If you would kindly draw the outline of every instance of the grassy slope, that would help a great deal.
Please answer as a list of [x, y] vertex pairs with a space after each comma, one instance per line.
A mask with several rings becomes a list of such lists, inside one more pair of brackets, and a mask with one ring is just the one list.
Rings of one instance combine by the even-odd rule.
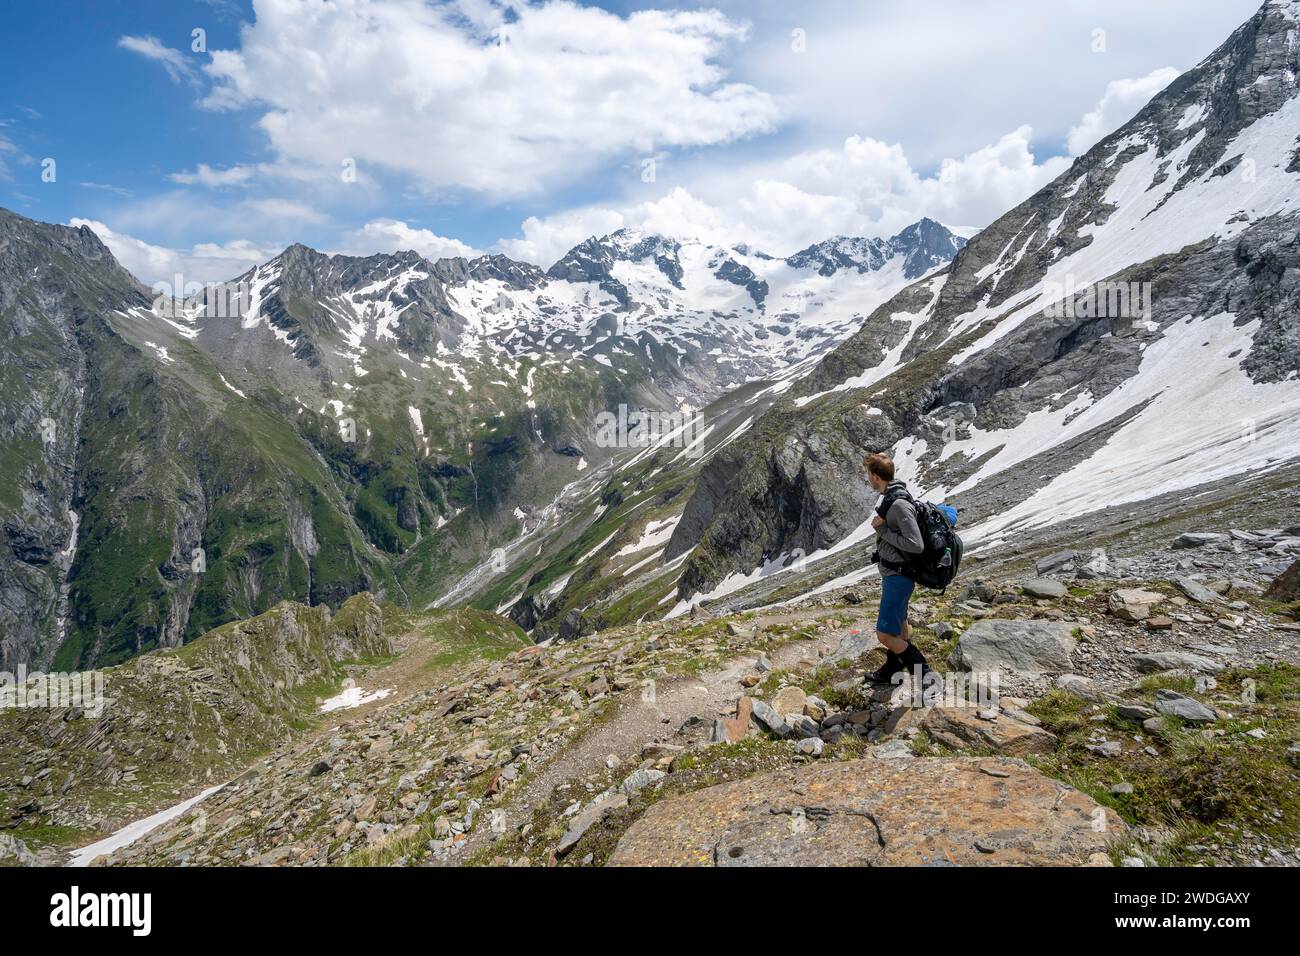
[[[384, 667], [393, 661], [394, 641], [415, 639], [429, 642], [414, 689], [467, 662], [497, 659], [529, 643], [517, 626], [495, 615], [471, 610], [414, 613], [391, 605], [377, 606], [368, 594], [354, 596], [332, 617], [326, 608], [285, 603], [253, 619], [225, 624], [181, 648], [157, 652], [105, 671], [108, 705], [99, 719], [60, 710], [0, 710], [0, 822], [17, 821], [11, 832], [33, 846], [85, 844], [108, 830], [173, 803], [196, 790], [229, 778], [262, 754], [316, 728], [319, 700], [336, 693], [344, 677]], [[25, 814], [19, 809], [34, 801], [42, 810]]]

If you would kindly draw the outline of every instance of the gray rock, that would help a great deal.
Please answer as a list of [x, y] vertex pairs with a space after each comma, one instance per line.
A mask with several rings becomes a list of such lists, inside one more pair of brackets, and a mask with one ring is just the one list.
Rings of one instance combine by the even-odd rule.
[[956, 668], [969, 671], [992, 671], [1007, 667], [1025, 673], [1069, 670], [1076, 643], [1073, 626], [1062, 622], [982, 620], [974, 623], [963, 633], [950, 659], [950, 664]]
[[1223, 669], [1224, 664], [1196, 654], [1176, 651], [1164, 651], [1134, 655], [1131, 659], [1132, 663], [1140, 672], [1147, 673], [1170, 670], [1184, 670], [1205, 673], [1215, 673]]
[[764, 702], [755, 698], [752, 702], [752, 716], [762, 727], [782, 738], [788, 738], [792, 733], [792, 728], [771, 706]]
[[1058, 599], [1067, 596], [1068, 590], [1066, 586], [1059, 581], [1049, 578], [1035, 578], [1024, 581], [1021, 586], [1025, 594], [1031, 597], [1038, 598]]
[[1178, 536], [1171, 544], [1171, 549], [1188, 549], [1202, 547], [1206, 545], [1219, 543], [1228, 540], [1228, 535], [1221, 533], [1197, 532], [1188, 532]]
[[666, 772], [656, 769], [638, 769], [624, 779], [619, 788], [624, 793], [630, 796], [635, 794], [646, 787], [659, 782], [667, 776]]
[[1122, 702], [1116, 705], [1116, 712], [1121, 718], [1142, 722], [1157, 716], [1157, 712], [1144, 705], [1133, 703]]
[[0, 861], [4, 861], [17, 866], [26, 867], [37, 866], [40, 862], [36, 855], [31, 852], [23, 841], [9, 834], [0, 833]]
[[1101, 691], [1091, 679], [1077, 674], [1061, 674], [1055, 678], [1054, 685], [1058, 688], [1088, 700], [1098, 700], [1102, 695]]
[[1078, 558], [1077, 552], [1070, 550], [1065, 550], [1035, 561], [1035, 569], [1038, 574], [1042, 575], [1061, 568]]
[[802, 739], [820, 735], [820, 726], [817, 721], [808, 716], [800, 714], [786, 714], [786, 721], [792, 729], [792, 736]]
[[870, 756], [875, 759], [905, 759], [912, 758], [914, 754], [909, 743], [905, 739], [893, 738], [876, 746], [870, 752]]
[[798, 741], [796, 745], [800, 752], [812, 756], [820, 756], [824, 749], [825, 743], [818, 737], [809, 737]]
[[1168, 689], [1157, 690], [1155, 707], [1160, 713], [1194, 723], [1208, 723], [1217, 720], [1217, 715], [1213, 709], [1193, 698]]
[[603, 795], [573, 817], [556, 847], [557, 856], [562, 856], [568, 853], [591, 827], [602, 820], [612, 811], [627, 806], [629, 797], [624, 793], [617, 792], [609, 795]]
[[1165, 595], [1158, 592], [1137, 588], [1120, 588], [1111, 592], [1108, 598], [1108, 606], [1111, 614], [1121, 620], [1134, 622], [1146, 620], [1150, 615], [1151, 609], [1165, 600]]
[[1172, 583], [1188, 598], [1198, 603], [1206, 604], [1217, 603], [1218, 595], [1207, 587], [1185, 576], [1179, 576], [1172, 579]]
[[872, 632], [865, 629], [856, 634], [851, 634], [843, 638], [837, 648], [829, 657], [829, 662], [835, 662], [845, 660], [855, 660], [863, 654], [879, 646]]

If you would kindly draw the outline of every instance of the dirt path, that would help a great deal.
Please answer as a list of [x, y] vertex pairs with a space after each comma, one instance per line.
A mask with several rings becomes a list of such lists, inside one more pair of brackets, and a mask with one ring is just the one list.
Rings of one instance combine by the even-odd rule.
[[[605, 770], [607, 757], [612, 754], [622, 759], [638, 755], [646, 744], [670, 742], [678, 729], [692, 715], [708, 719], [733, 714], [736, 702], [743, 692], [741, 677], [754, 673], [759, 652], [755, 649], [696, 677], [677, 677], [658, 681], [651, 696], [638, 689], [628, 690], [614, 699], [615, 712], [601, 721], [544, 766], [508, 802], [492, 809], [502, 811], [505, 833], [524, 824], [560, 784], [588, 778]], [[764, 652], [773, 669], [790, 669], [803, 659], [815, 660], [838, 649], [848, 634], [848, 628], [831, 629], [811, 640], [794, 639]], [[780, 612], [748, 619], [744, 625], [760, 631], [778, 625], [843, 615], [843, 609], [816, 608]], [[455, 865], [469, 858], [492, 839], [492, 828], [485, 824], [474, 829], [451, 859], [430, 861], [432, 865]]]

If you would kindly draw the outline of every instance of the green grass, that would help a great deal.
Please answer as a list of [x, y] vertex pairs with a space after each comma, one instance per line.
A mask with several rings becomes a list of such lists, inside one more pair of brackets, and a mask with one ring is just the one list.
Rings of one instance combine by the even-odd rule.
[[[1281, 664], [1229, 671], [1220, 674], [1213, 703], [1234, 715], [1207, 726], [1191, 726], [1167, 717], [1161, 730], [1153, 734], [1118, 716], [1112, 706], [1095, 705], [1057, 689], [1028, 707], [1060, 741], [1056, 754], [1031, 760], [1043, 771], [1074, 786], [1113, 809], [1130, 824], [1159, 829], [1169, 837], [1156, 847], [1132, 843], [1119, 853], [1143, 852], [1154, 862], [1168, 864], [1251, 862], [1248, 851], [1233, 851], [1228, 847], [1258, 842], [1290, 849], [1300, 843], [1300, 773], [1288, 758], [1287, 749], [1300, 734], [1300, 668]], [[1104, 759], [1085, 748], [1090, 735], [1098, 729], [1126, 743], [1123, 755]], [[1165, 688], [1192, 693], [1191, 680], [1151, 676], [1140, 683], [1140, 695], [1150, 705], [1157, 690]], [[1113, 794], [1110, 787], [1123, 781], [1133, 785], [1132, 794]], [[1245, 731], [1261, 727], [1267, 734], [1260, 740], [1246, 735]], [[1141, 748], [1130, 739], [1135, 732], [1145, 737]], [[1154, 756], [1145, 751], [1144, 746], [1157, 748]]]

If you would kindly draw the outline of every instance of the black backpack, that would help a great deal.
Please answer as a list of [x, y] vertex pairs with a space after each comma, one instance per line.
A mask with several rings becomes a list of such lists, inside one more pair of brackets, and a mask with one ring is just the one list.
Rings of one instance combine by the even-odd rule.
[[913, 504], [924, 548], [921, 554], [912, 556], [902, 565], [880, 559], [881, 563], [924, 587], [944, 591], [957, 575], [964, 550], [964, 544], [955, 530], [956, 510], [950, 506], [916, 501], [904, 487], [888, 488], [876, 512], [884, 519], [895, 500], [904, 499]]

